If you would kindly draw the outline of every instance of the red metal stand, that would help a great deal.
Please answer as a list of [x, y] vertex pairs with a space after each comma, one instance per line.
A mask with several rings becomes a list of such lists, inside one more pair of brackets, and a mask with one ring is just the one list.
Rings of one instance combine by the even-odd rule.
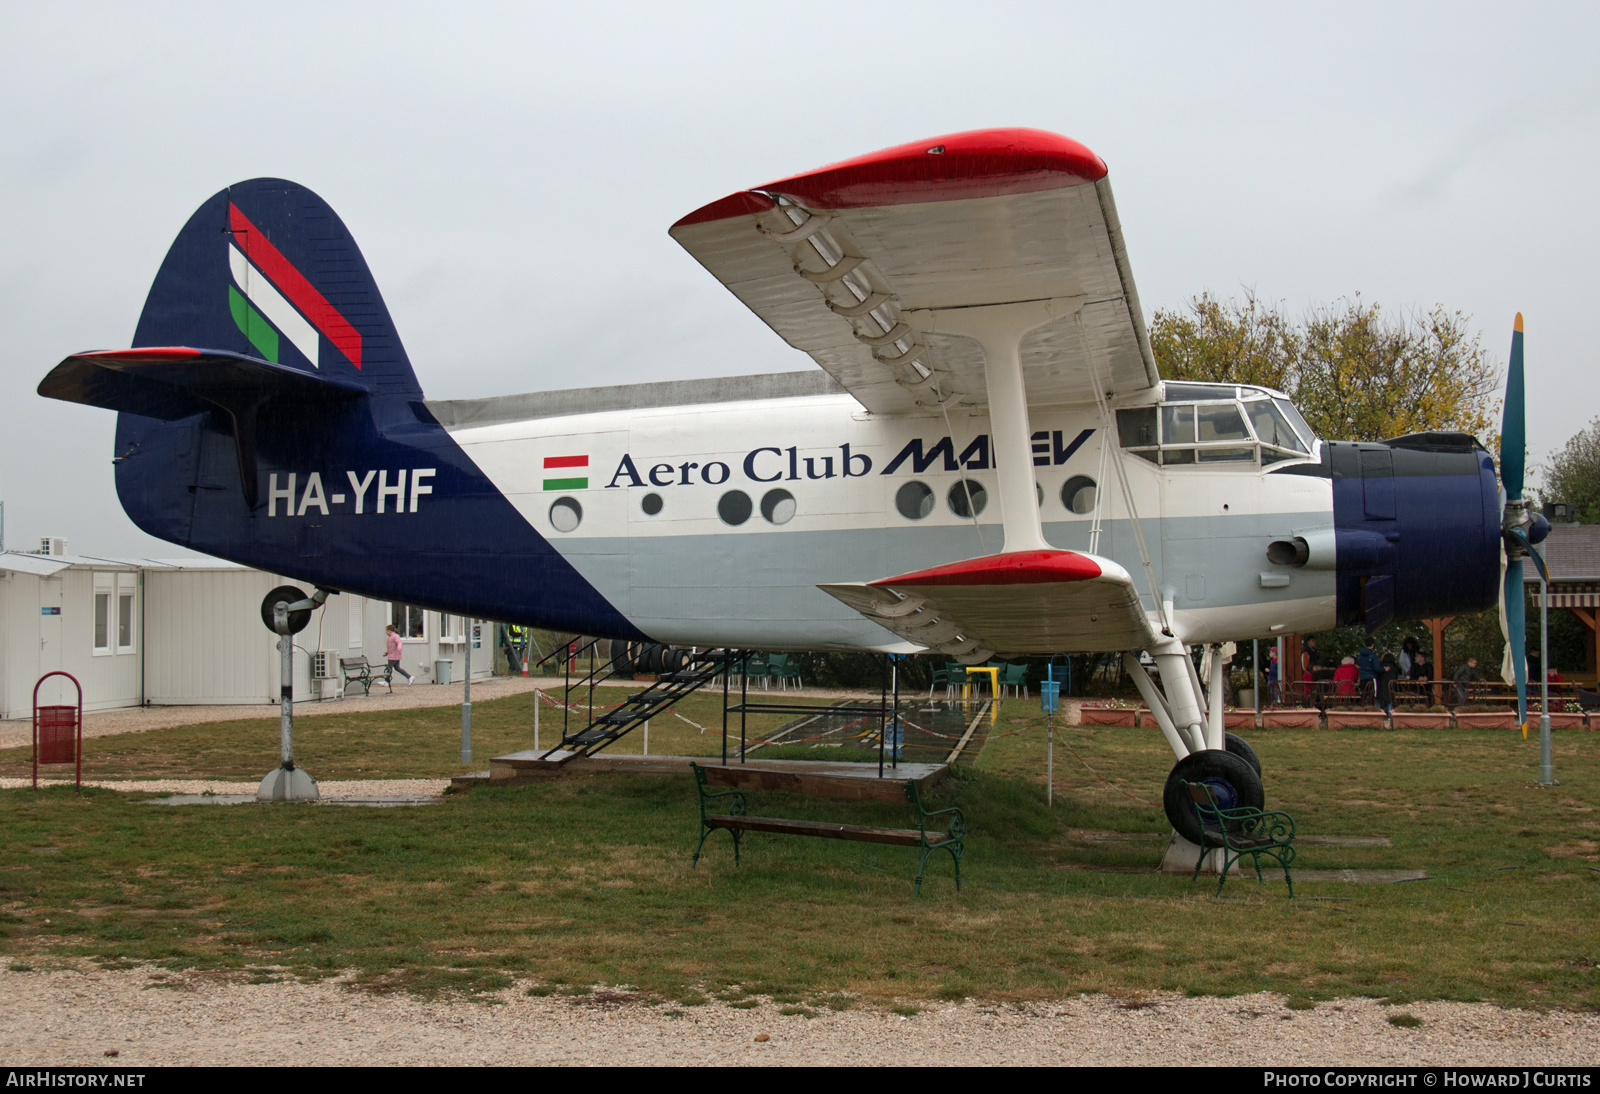
[[[81, 774], [83, 711], [83, 694], [81, 684], [69, 673], [57, 670], [44, 674], [36, 684], [33, 693], [33, 788], [38, 789], [38, 768], [40, 764], [76, 763], [75, 787], [81, 794]], [[38, 702], [38, 690], [46, 680], [55, 675], [61, 675], [72, 681], [78, 696], [77, 705], [54, 705], [40, 706]]]

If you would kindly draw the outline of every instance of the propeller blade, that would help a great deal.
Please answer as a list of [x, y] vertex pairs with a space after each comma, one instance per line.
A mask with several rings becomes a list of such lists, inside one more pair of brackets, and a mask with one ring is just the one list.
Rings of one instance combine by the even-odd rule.
[[1508, 562], [1501, 592], [1502, 616], [1505, 622], [1504, 633], [1507, 644], [1507, 657], [1511, 664], [1516, 686], [1519, 725], [1527, 720], [1527, 707], [1525, 593], [1521, 559]]
[[1545, 583], [1549, 585], [1550, 579], [1547, 567], [1542, 557], [1533, 547], [1530, 537], [1515, 529], [1505, 531], [1505, 535], [1523, 548], [1527, 555], [1533, 559], [1540, 574]]
[[1525, 476], [1526, 439], [1523, 346], [1523, 317], [1519, 311], [1515, 319], [1506, 386], [1500, 447], [1500, 466], [1502, 482], [1510, 500], [1521, 500]]

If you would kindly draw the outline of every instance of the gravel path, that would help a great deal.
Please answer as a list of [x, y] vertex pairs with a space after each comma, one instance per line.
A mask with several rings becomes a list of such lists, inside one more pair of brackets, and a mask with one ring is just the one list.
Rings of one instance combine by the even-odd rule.
[[[334, 781], [318, 781], [318, 790], [323, 800], [358, 798], [404, 796], [408, 797], [441, 795], [450, 784], [450, 779], [395, 779], [390, 780]], [[255, 794], [261, 781], [233, 781], [181, 779], [150, 779], [146, 780], [85, 780], [84, 785], [119, 791], [162, 793], [193, 795], [201, 794], [226, 795]], [[0, 789], [19, 789], [31, 786], [31, 779], [0, 778]], [[40, 778], [40, 785], [73, 785], [72, 779]]]
[[[85, 714], [84, 737], [89, 738], [201, 723], [252, 718], [276, 718], [279, 712], [277, 704], [208, 705], [204, 706], [153, 706], [128, 708]], [[459, 706], [463, 695], [459, 685], [402, 685], [389, 692], [379, 686], [367, 697], [354, 690], [347, 699], [296, 703], [295, 719], [333, 714], [426, 707]], [[536, 689], [559, 689], [563, 684], [562, 678], [494, 677], [473, 682], [473, 703], [524, 693]], [[792, 689], [764, 693], [769, 697], [831, 699], [877, 697], [877, 693], [823, 688]], [[0, 721], [0, 749], [31, 745], [31, 719]], [[632, 681], [618, 680], [605, 682], [601, 687], [640, 689], [644, 685]]]
[[504, 992], [497, 1006], [353, 992], [339, 982], [247, 984], [243, 975], [88, 969], [0, 973], [0, 1054], [13, 1066], [114, 1064], [124, 1067], [167, 1065], [702, 1064], [1142, 1064], [1590, 1066], [1600, 1055], [1600, 1015], [1515, 1011], [1481, 1004], [1421, 1003], [1402, 1008], [1423, 1021], [1418, 1028], [1396, 1028], [1386, 1018], [1398, 1011], [1364, 999], [1320, 1004], [1312, 1011], [1288, 1011], [1282, 997], [1263, 994], [1225, 999], [1153, 996], [1130, 1005], [1101, 996], [1027, 1005], [933, 1004], [910, 1018], [865, 1006], [839, 1013], [820, 1010], [815, 1018], [782, 1015], [773, 1003], [742, 1011], [716, 1003], [699, 1007], [649, 1006], [614, 991], [582, 1001], [527, 997], [520, 988]]

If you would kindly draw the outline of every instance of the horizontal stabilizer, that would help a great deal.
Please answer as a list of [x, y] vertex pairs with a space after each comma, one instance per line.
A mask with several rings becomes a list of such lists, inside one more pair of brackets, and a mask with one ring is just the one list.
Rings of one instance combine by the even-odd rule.
[[1108, 559], [1079, 552], [1048, 550], [996, 554], [871, 582], [821, 585], [821, 589], [893, 633], [922, 647], [974, 665], [998, 654], [1007, 655], [1102, 652], [1147, 648], [1158, 639], [1126, 569]]
[[89, 352], [72, 355], [56, 366], [38, 386], [39, 395], [169, 421], [213, 410], [223, 413], [234, 432], [244, 495], [250, 507], [256, 504], [255, 421], [261, 406], [273, 401], [304, 405], [325, 405], [352, 401], [368, 393], [355, 383], [227, 351], [177, 347], [143, 347], [123, 350]]

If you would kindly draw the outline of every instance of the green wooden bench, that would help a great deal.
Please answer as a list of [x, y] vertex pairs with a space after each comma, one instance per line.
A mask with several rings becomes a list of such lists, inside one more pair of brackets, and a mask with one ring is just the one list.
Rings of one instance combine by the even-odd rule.
[[370, 663], [366, 656], [356, 658], [341, 658], [340, 663], [343, 680], [341, 694], [347, 692], [352, 683], [360, 683], [364, 689], [364, 694], [370, 695], [370, 687], [373, 682], [382, 681], [392, 689], [392, 668], [386, 661], [381, 668]]
[[1248, 854], [1252, 857], [1259, 882], [1264, 882], [1260, 862], [1261, 855], [1266, 855], [1277, 861], [1283, 870], [1290, 897], [1294, 896], [1290, 868], [1296, 853], [1292, 843], [1295, 832], [1294, 820], [1288, 813], [1247, 808], [1220, 809], [1207, 783], [1180, 780], [1180, 786], [1186, 789], [1203, 831], [1204, 840], [1192, 880], [1196, 880], [1208, 854], [1215, 850], [1223, 851], [1224, 861], [1217, 892], [1220, 897], [1230, 867]]
[[[960, 867], [964, 849], [965, 820], [960, 807], [929, 810], [922, 804], [918, 780], [903, 778], [844, 778], [747, 766], [704, 766], [691, 762], [699, 794], [700, 833], [692, 864], [697, 865], [707, 838], [716, 829], [727, 829], [733, 838], [736, 866], [739, 862], [743, 833], [754, 831], [914, 847], [921, 853], [913, 890], [918, 896], [928, 858], [937, 850], [949, 851], [954, 862], [956, 889], [961, 885]], [[908, 801], [916, 811], [917, 828], [896, 829], [748, 815], [746, 794], [750, 790], [770, 790], [849, 800]]]

